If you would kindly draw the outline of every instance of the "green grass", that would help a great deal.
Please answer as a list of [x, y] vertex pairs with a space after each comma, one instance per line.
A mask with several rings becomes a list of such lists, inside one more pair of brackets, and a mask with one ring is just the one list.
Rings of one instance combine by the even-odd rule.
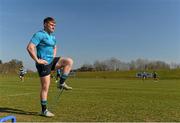
[[18, 122], [49, 122], [63, 122], [65, 121], [69, 122], [73, 121], [77, 122], [80, 121], [84, 122], [89, 121], [113, 121], [137, 122], [152, 121], [168, 121], [166, 122], [175, 121], [180, 121], [180, 80], [172, 79], [174, 80], [160, 80], [159, 82], [155, 82], [151, 80], [144, 81], [140, 80], [126, 79], [120, 79], [86, 78], [72, 78], [68, 79], [69, 83], [74, 89], [71, 91], [64, 91], [60, 98], [60, 100], [55, 107], [55, 104], [57, 93], [56, 83], [52, 81], [50, 89], [49, 96], [48, 105], [55, 114], [56, 116], [52, 118], [47, 118], [43, 117], [38, 114], [41, 110], [39, 102], [39, 91], [40, 87], [39, 78], [33, 77], [35, 78], [26, 78], [24, 82], [19, 82], [19, 79], [15, 76], [11, 76], [7, 77], [1, 76], [0, 79], [0, 118], [8, 115], [12, 115], [16, 116]]

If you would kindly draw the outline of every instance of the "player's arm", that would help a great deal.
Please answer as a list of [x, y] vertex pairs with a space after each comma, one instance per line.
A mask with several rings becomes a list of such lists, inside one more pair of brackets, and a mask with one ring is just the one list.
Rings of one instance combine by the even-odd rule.
[[42, 59], [38, 59], [38, 58], [36, 54], [36, 48], [35, 44], [34, 44], [30, 42], [27, 47], [27, 50], [31, 57], [36, 63], [41, 64], [48, 64], [48, 62]]

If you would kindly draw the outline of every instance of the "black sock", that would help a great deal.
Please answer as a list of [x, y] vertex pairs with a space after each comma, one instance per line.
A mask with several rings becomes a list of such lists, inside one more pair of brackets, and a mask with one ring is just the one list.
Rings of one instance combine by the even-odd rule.
[[68, 74], [63, 73], [61, 77], [60, 78], [60, 84], [64, 84], [64, 83], [68, 76]]
[[42, 112], [46, 111], [47, 107], [47, 100], [41, 100], [41, 102]]

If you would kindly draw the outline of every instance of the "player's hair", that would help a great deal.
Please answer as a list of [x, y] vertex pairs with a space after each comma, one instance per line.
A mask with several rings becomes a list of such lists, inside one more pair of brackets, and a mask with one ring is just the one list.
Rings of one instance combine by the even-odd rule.
[[43, 22], [44, 24], [50, 22], [51, 22], [55, 23], [55, 19], [51, 17], [46, 17]]

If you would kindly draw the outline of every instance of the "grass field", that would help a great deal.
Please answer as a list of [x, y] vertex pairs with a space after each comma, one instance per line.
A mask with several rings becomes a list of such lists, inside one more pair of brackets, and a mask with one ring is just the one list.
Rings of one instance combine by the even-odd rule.
[[126, 121], [130, 122], [133, 121], [141, 122], [148, 121], [180, 121], [180, 80], [176, 79], [172, 80], [166, 79], [155, 82], [152, 80], [148, 80], [143, 82], [142, 80], [124, 79], [118, 79], [88, 78], [69, 78], [68, 83], [73, 87], [73, 91], [64, 91], [57, 103], [57, 93], [56, 83], [52, 81], [50, 89], [48, 105], [51, 111], [55, 113], [56, 116], [52, 118], [46, 118], [38, 115], [41, 109], [39, 102], [39, 91], [40, 87], [39, 78], [34, 77], [28, 78], [30, 77], [25, 78], [25, 82], [20, 82], [16, 76], [10, 76], [6, 77], [0, 76], [0, 118], [8, 115], [12, 115], [16, 116], [18, 122], [37, 122], [41, 121], [46, 122], [61, 122], [65, 121], [69, 122], [76, 121], [74, 122], [83, 121], [83, 122], [90, 121], [95, 121], [99, 122], [104, 121], [119, 121], [117, 122]]

